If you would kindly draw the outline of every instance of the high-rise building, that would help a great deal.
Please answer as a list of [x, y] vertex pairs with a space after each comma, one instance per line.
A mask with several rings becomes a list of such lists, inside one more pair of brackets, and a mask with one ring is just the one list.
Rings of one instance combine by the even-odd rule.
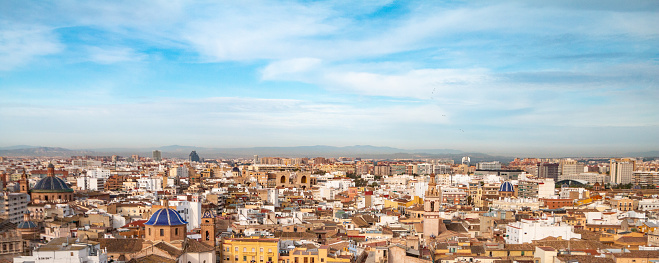
[[476, 168], [480, 170], [499, 170], [503, 167], [502, 166], [501, 162], [497, 161], [494, 161], [490, 162], [478, 162]]
[[253, 160], [253, 164], [259, 164], [259, 157], [258, 155], [254, 155]]
[[162, 156], [161, 151], [157, 150], [154, 150], [152, 153], [153, 160], [159, 162], [162, 160]]
[[196, 151], [192, 151], [189, 156], [189, 161], [192, 162], [200, 162], [200, 158], [198, 154], [197, 155]]
[[556, 180], [558, 179], [559, 171], [559, 164], [557, 163], [539, 163], [538, 166], [538, 178], [550, 178]]
[[611, 184], [627, 184], [632, 183], [634, 167], [635, 167], [635, 160], [631, 159], [610, 159], [610, 168]]
[[584, 165], [580, 163], [579, 164], [576, 160], [568, 159], [565, 159], [561, 160], [559, 168], [560, 168], [560, 175], [568, 177], [576, 175], [582, 173], [584, 170]]

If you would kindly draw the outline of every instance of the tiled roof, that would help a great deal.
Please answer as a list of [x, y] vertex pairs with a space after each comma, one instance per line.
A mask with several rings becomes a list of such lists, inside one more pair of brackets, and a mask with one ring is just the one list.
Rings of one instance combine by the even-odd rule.
[[204, 243], [197, 241], [193, 239], [187, 239], [185, 245], [184, 243], [184, 248], [183, 252], [186, 253], [197, 253], [213, 251], [215, 250], [215, 248]]
[[134, 253], [138, 252], [142, 249], [143, 239], [126, 239], [105, 238], [97, 240], [100, 242], [100, 248], [106, 248], [109, 253]]
[[153, 254], [138, 258], [133, 258], [126, 263], [176, 263], [177, 261], [173, 259], [171, 259], [157, 255]]
[[617, 262], [614, 259], [610, 258], [597, 257], [588, 255], [558, 255], [558, 259], [563, 262], [576, 262], [574, 261], [581, 263], [613, 263]]
[[164, 251], [169, 254], [175, 258], [181, 255], [182, 253], [182, 251], [176, 247], [173, 246], [165, 242], [160, 242], [156, 244], [153, 246]]

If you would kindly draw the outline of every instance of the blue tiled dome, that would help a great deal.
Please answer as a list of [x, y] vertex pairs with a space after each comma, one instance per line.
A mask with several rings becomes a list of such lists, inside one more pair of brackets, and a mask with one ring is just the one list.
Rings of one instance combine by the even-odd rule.
[[160, 226], [183, 225], [187, 224], [187, 222], [183, 220], [179, 213], [173, 209], [169, 208], [161, 208], [155, 212], [145, 224], [146, 225]]
[[38, 192], [36, 193], [45, 192], [73, 192], [73, 190], [67, 186], [65, 182], [61, 179], [57, 177], [52, 176], [48, 176], [43, 178], [33, 187], [32, 192]]
[[37, 224], [31, 221], [21, 221], [17, 226], [18, 229], [24, 229], [37, 228]]
[[502, 192], [514, 192], [514, 188], [512, 184], [509, 182], [503, 182], [505, 183], [501, 184], [499, 191]]

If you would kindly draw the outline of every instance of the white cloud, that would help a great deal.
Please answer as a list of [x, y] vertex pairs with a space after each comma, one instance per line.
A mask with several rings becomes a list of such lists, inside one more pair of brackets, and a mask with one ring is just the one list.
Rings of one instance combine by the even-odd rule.
[[102, 64], [111, 64], [120, 62], [139, 61], [145, 59], [146, 55], [136, 53], [133, 49], [124, 47], [97, 47], [93, 46], [86, 49], [89, 54], [89, 59], [94, 62]]
[[[316, 58], [296, 58], [292, 59], [275, 61], [271, 63], [264, 68], [262, 72], [262, 77], [264, 80], [268, 80], [287, 79], [291, 77], [296, 76], [301, 77], [302, 74], [310, 74], [310, 70], [311, 71], [315, 69], [320, 65], [322, 61]], [[297, 79], [302, 81], [302, 78]]]
[[0, 70], [10, 70], [29, 63], [37, 57], [57, 53], [62, 49], [61, 45], [52, 32], [48, 28], [42, 27], [25, 27], [13, 25], [10, 28], [0, 29]]

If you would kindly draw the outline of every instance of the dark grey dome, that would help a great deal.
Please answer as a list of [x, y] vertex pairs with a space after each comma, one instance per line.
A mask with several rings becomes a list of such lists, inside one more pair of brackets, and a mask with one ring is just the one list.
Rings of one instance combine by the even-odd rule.
[[32, 192], [40, 193], [61, 192], [73, 192], [73, 190], [67, 186], [65, 182], [61, 179], [57, 177], [51, 176], [47, 176], [39, 181], [33, 188]]
[[31, 221], [21, 221], [17, 226], [18, 229], [26, 229], [37, 228], [37, 224]]

